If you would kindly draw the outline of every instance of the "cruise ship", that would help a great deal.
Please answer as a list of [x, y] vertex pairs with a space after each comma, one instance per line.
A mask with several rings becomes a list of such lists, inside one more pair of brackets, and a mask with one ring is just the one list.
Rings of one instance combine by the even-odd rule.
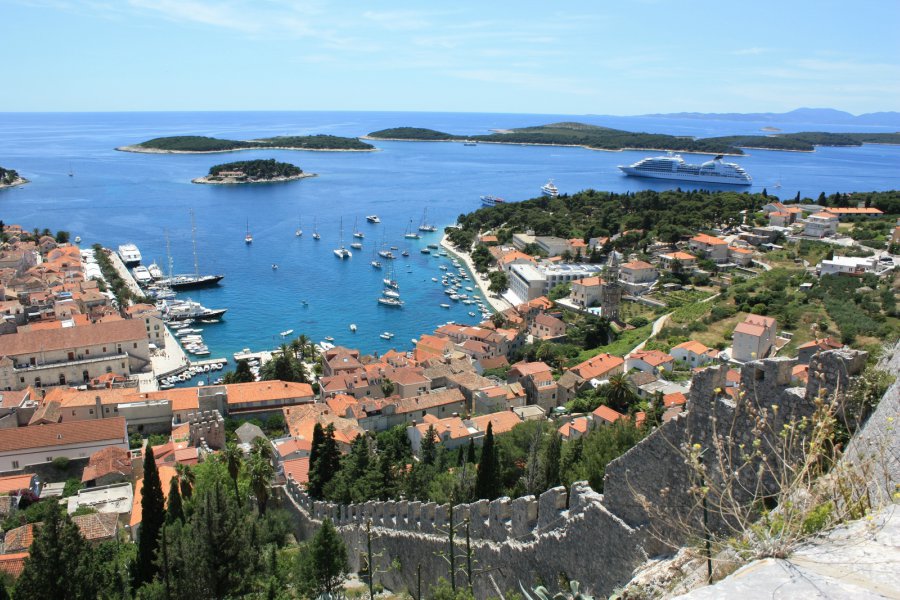
[[559, 191], [551, 179], [544, 185], [541, 188], [542, 195], [550, 197], [555, 198], [559, 196]]
[[118, 253], [123, 262], [128, 267], [138, 266], [141, 263], [142, 257], [140, 252], [135, 244], [130, 243], [121, 245], [118, 248]]
[[742, 167], [735, 163], [722, 162], [722, 154], [701, 164], [690, 164], [685, 162], [680, 155], [670, 152], [665, 156], [651, 157], [645, 158], [629, 166], [618, 166], [626, 175], [651, 178], [747, 186], [751, 185], [752, 179]]
[[480, 197], [480, 198], [483, 205], [488, 206], [494, 206], [497, 204], [503, 204], [505, 201], [501, 198], [490, 195], [484, 195]]

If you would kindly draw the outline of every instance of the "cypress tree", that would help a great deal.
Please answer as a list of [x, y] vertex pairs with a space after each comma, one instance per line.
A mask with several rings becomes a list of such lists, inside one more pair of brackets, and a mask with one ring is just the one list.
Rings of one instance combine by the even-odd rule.
[[436, 455], [436, 434], [433, 425], [429, 425], [426, 433], [421, 443], [420, 452], [420, 456], [423, 464], [428, 465], [432, 465], [435, 463]]
[[492, 429], [492, 423], [489, 422], [482, 448], [481, 459], [478, 465], [475, 490], [477, 499], [485, 499], [492, 500], [499, 497], [499, 471]]
[[545, 484], [548, 489], [560, 485], [560, 466], [562, 441], [559, 432], [555, 429], [550, 432], [550, 438], [546, 447], [544, 455], [543, 468], [543, 475]]
[[144, 462], [144, 474], [141, 499], [142, 519], [138, 536], [138, 553], [135, 565], [134, 575], [136, 588], [153, 579], [158, 570], [155, 560], [159, 542], [159, 536], [165, 517], [164, 497], [152, 447], [147, 446]]
[[311, 498], [322, 498], [325, 487], [340, 470], [340, 454], [335, 440], [333, 424], [329, 424], [322, 434], [322, 439], [319, 445], [319, 450], [316, 454], [314, 465], [311, 457], [311, 463], [308, 488]]
[[24, 569], [15, 586], [15, 597], [32, 599], [45, 598], [57, 600], [72, 600], [97, 597], [98, 592], [93, 562], [93, 550], [83, 537], [78, 528], [58, 506], [53, 506], [47, 511], [43, 523], [34, 539], [24, 565]]
[[472, 464], [477, 464], [476, 451], [474, 440], [470, 438], [467, 450], [466, 462]]
[[177, 520], [183, 522], [185, 519], [183, 509], [183, 504], [178, 478], [172, 478], [170, 484], [170, 489], [167, 502], [166, 519], [166, 523], [172, 523]]
[[323, 596], [331, 597], [341, 589], [349, 569], [348, 552], [345, 544], [329, 518], [325, 518], [322, 525], [308, 545], [308, 551], [305, 555], [301, 567], [301, 584], [306, 596], [318, 598]]
[[314, 426], [309, 461], [309, 478], [307, 490], [309, 495], [314, 498], [321, 498], [322, 492], [318, 470], [317, 462], [320, 457], [324, 443], [324, 432], [321, 424], [317, 422]]

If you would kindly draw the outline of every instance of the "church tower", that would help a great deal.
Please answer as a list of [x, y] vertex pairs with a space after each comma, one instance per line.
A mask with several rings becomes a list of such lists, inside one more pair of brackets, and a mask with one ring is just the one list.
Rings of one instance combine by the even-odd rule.
[[618, 259], [615, 251], [611, 251], [609, 257], [605, 271], [604, 278], [605, 282], [603, 288], [601, 302], [602, 312], [602, 316], [608, 319], [610, 322], [619, 321], [619, 308], [623, 292], [619, 277], [619, 268]]

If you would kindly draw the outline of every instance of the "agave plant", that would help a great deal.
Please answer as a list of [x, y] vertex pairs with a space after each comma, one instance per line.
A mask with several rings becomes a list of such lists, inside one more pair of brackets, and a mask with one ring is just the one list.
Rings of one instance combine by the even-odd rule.
[[532, 590], [534, 597], [529, 594], [522, 585], [520, 581], [519, 585], [521, 590], [524, 595], [525, 600], [535, 600], [535, 596], [539, 600], [594, 600], [593, 597], [580, 592], [580, 582], [573, 580], [569, 582], [569, 590], [560, 591], [551, 596], [550, 592], [543, 586], [538, 586]]

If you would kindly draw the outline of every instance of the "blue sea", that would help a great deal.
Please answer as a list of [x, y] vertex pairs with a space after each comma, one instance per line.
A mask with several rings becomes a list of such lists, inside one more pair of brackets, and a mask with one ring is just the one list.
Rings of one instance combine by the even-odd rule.
[[[112, 248], [129, 241], [138, 245], [146, 263], [166, 264], [166, 236], [168, 232], [176, 272], [193, 272], [190, 209], [195, 212], [200, 271], [226, 274], [220, 287], [185, 294], [209, 307], [229, 309], [224, 322], [206, 327], [203, 335], [214, 356], [227, 356], [247, 346], [255, 351], [277, 346], [285, 329], [318, 341], [331, 334], [337, 342], [368, 352], [410, 348], [411, 340], [447, 321], [475, 322], [463, 304], [440, 308], [446, 297], [432, 277], [439, 277], [441, 259], [421, 254], [419, 248], [439, 241], [441, 233], [425, 234], [420, 242], [403, 239], [406, 228], [420, 224], [424, 210], [439, 229], [480, 206], [479, 195], [492, 194], [513, 202], [534, 197], [550, 177], [565, 194], [589, 188], [620, 192], [672, 188], [675, 184], [623, 177], [616, 167], [653, 154], [649, 152], [605, 152], [575, 148], [374, 141], [379, 151], [367, 153], [260, 151], [199, 155], [157, 155], [117, 152], [114, 148], [160, 136], [192, 134], [241, 139], [279, 135], [323, 133], [356, 137], [385, 127], [416, 126], [469, 135], [501, 129], [573, 120], [629, 130], [699, 136], [759, 133], [763, 123], [643, 117], [446, 113], [306, 112], [211, 112], [207, 113], [90, 113], [0, 114], [0, 166], [16, 169], [32, 183], [0, 192], [0, 217], [4, 222], [71, 232], [82, 237], [84, 245], [99, 243]], [[857, 148], [819, 148], [814, 154], [753, 150], [736, 160], [754, 177], [753, 188], [788, 198], [836, 192], [900, 189], [900, 146], [868, 145]], [[254, 186], [211, 186], [190, 183], [216, 163], [269, 157], [292, 163], [319, 176], [289, 183]], [[384, 274], [368, 264], [382, 239], [411, 253], [395, 261], [395, 273], [406, 305], [400, 310], [377, 304]], [[346, 262], [335, 259], [341, 218], [348, 247], [355, 222], [365, 234], [364, 248]], [[862, 128], [812, 123], [789, 126], [797, 130], [850, 131]], [[366, 223], [365, 214], [379, 214], [380, 225]], [[248, 223], [255, 243], [245, 246], [244, 235]], [[390, 343], [378, 337], [385, 329], [396, 334]], [[314, 221], [323, 240], [311, 239]], [[293, 235], [301, 221], [304, 236]], [[867, 127], [867, 131], [887, 131], [891, 128]]]

